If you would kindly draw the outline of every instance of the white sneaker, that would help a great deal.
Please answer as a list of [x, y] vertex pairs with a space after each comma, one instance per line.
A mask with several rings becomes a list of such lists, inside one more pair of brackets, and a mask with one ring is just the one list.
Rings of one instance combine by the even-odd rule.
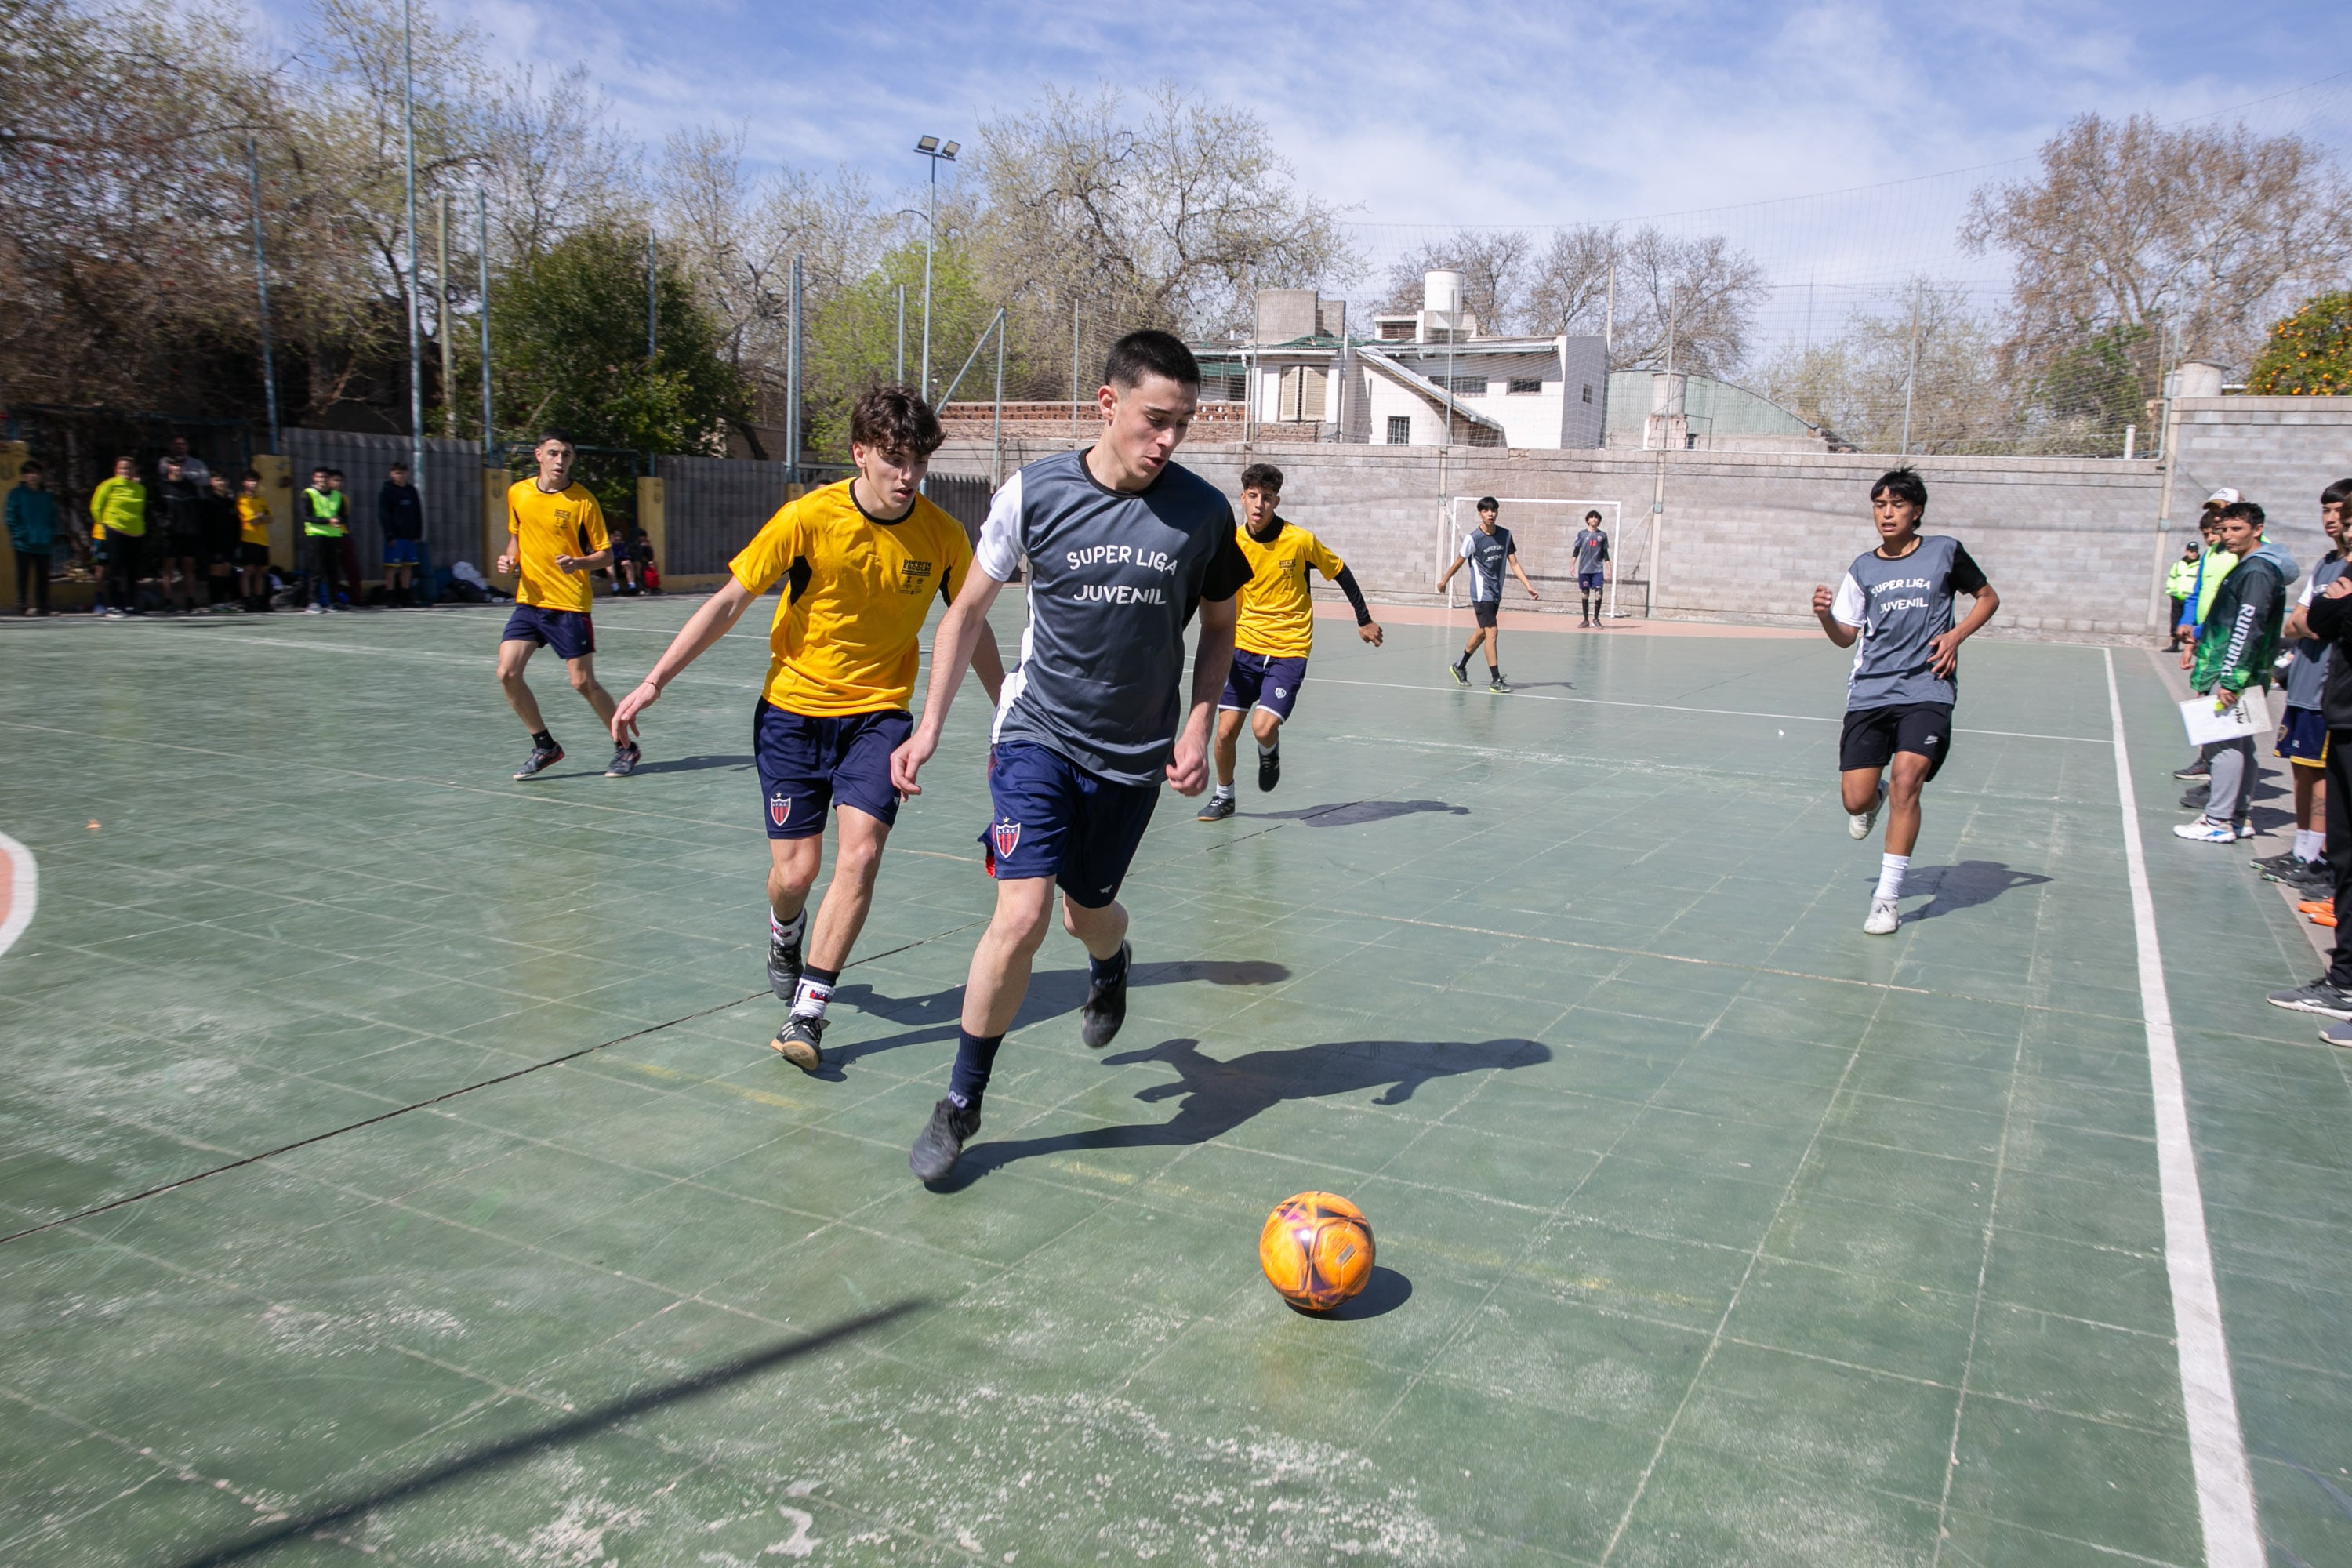
[[2240, 820], [2236, 825], [2236, 836], [2240, 840], [2254, 838], [2258, 836], [2257, 832], [2250, 818]]
[[1900, 921], [1898, 902], [1894, 900], [1874, 898], [1863, 928], [1865, 934], [1881, 935], [1896, 932]]
[[1885, 789], [1883, 782], [1878, 787], [1876, 797], [1872, 805], [1864, 813], [1849, 816], [1849, 836], [1855, 840], [1863, 840], [1868, 837], [1885, 804]]
[[310, 615], [320, 615], [324, 613], [322, 607], [314, 603], [305, 607], [304, 613]]
[[2214, 822], [2201, 816], [2189, 823], [2178, 825], [2172, 829], [2176, 837], [2188, 840], [2212, 843], [2233, 843], [2239, 836], [2234, 827], [2228, 824]]

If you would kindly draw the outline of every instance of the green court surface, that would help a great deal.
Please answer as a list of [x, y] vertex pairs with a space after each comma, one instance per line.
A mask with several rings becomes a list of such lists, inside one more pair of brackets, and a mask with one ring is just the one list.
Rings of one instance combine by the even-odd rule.
[[[623, 782], [551, 659], [533, 670], [570, 761], [531, 784], [490, 671], [499, 611], [0, 626], [0, 826], [38, 858], [38, 911], [0, 964], [0, 1563], [1021, 1563], [2352, 1564], [2352, 1059], [2260, 994], [2317, 971], [2294, 914], [2234, 849], [2174, 839], [2178, 715], [2145, 650], [1971, 644], [1952, 760], [1934, 786], [1899, 934], [1861, 934], [1880, 847], [1851, 842], [1832, 787], [1844, 657], [1822, 640], [1511, 634], [1512, 696], [1452, 686], [1446, 628], [1402, 626], [1375, 651], [1327, 622], [1275, 793], [1214, 826], [1167, 795], [1128, 884], [1139, 982], [1126, 1031], [1102, 1054], [1078, 1043], [1081, 950], [1056, 931], [952, 1191], [916, 1184], [906, 1152], [946, 1081], [961, 982], [992, 894], [980, 867], [984, 713], [971, 688], [894, 846], [815, 1079], [768, 1050], [760, 796], [747, 754], [761, 638], [724, 642], [651, 712], [645, 771]], [[1365, 1296], [1328, 1321], [1290, 1311], [1257, 1274], [1257, 1228], [1279, 1198], [1312, 1187], [1346, 1194], [1371, 1216], [1382, 1269]], [[692, 600], [604, 606], [599, 664], [616, 691], [646, 668]], [[2122, 809], [2111, 669], [2138, 808]], [[2145, 842], [2145, 897], [2129, 876], [2127, 826]]]

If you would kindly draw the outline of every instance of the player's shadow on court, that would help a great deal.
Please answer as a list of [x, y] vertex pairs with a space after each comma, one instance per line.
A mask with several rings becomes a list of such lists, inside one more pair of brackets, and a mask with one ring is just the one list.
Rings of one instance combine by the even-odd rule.
[[1458, 1074], [1516, 1068], [1551, 1060], [1550, 1048], [1530, 1038], [1504, 1038], [1475, 1042], [1356, 1040], [1255, 1051], [1223, 1061], [1202, 1054], [1196, 1039], [1177, 1037], [1152, 1047], [1109, 1056], [1105, 1062], [1115, 1067], [1159, 1061], [1176, 1070], [1178, 1081], [1148, 1086], [1134, 1097], [1146, 1104], [1180, 1099], [1177, 1113], [1166, 1121], [1096, 1128], [1040, 1138], [982, 1142], [968, 1150], [950, 1176], [932, 1190], [953, 1193], [1019, 1160], [1081, 1152], [1193, 1145], [1214, 1140], [1285, 1100], [1341, 1097], [1381, 1087], [1372, 1105], [1402, 1105], [1424, 1083]]
[[[837, 986], [833, 999], [897, 1024], [918, 1026], [912, 1032], [842, 1045], [824, 1051], [824, 1064], [815, 1076], [830, 1081], [843, 1077], [840, 1068], [864, 1057], [903, 1047], [957, 1038], [963, 985], [917, 997], [893, 999], [860, 984]], [[1199, 980], [1223, 986], [1275, 985], [1292, 977], [1286, 966], [1273, 962], [1198, 960], [1130, 963], [1129, 990]], [[1089, 983], [1087, 969], [1037, 971], [1010, 1028], [1015, 1030], [1081, 1009]]]
[[669, 773], [678, 773], [722, 768], [747, 769], [752, 766], [755, 758], [749, 754], [701, 754], [639, 764], [635, 771], [639, 775]]
[[1919, 868], [1911, 872], [1907, 883], [1916, 890], [1933, 891], [1932, 901], [1908, 919], [1915, 921], [1933, 919], [1985, 904], [2013, 889], [2048, 884], [2051, 877], [2012, 869], [2001, 862], [1969, 860], [1948, 866]]
[[1237, 812], [1239, 817], [1255, 820], [1295, 820], [1304, 826], [1328, 827], [1369, 825], [1420, 814], [1471, 815], [1470, 807], [1435, 800], [1393, 801], [1364, 800], [1324, 805], [1280, 812]]

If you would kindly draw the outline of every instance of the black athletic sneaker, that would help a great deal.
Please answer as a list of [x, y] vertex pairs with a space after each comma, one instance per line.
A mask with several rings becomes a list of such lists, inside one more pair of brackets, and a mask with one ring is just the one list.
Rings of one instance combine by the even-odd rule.
[[2334, 884], [2333, 868], [2325, 861], [2299, 861], [2283, 872], [2264, 872], [2264, 879], [2279, 882], [2306, 891], [2332, 890]]
[[803, 968], [802, 936], [805, 930], [805, 921], [798, 922], [795, 933], [789, 936], [778, 933], [771, 925], [771, 942], [768, 958], [768, 973], [773, 993], [779, 1000], [790, 1005], [794, 999]]
[[1206, 822], [1221, 821], [1229, 818], [1234, 815], [1236, 805], [1234, 798], [1229, 795], [1213, 795], [1197, 815], [1197, 820]]
[[1278, 744], [1274, 750], [1260, 752], [1258, 761], [1257, 785], [1261, 792], [1271, 792], [1279, 782], [1281, 769]]
[[2180, 799], [2181, 807], [2191, 809], [2200, 809], [2208, 804], [2210, 793], [2210, 785], [2200, 785], [2186, 791]]
[[2352, 993], [2336, 988], [2325, 975], [2305, 985], [2268, 994], [2266, 999], [2270, 1004], [2285, 1009], [2308, 1012], [2339, 1019], [2352, 1020]]
[[1497, 669], [1491, 677], [1489, 686], [1490, 692], [1507, 693], [1514, 689]]
[[1450, 672], [1457, 683], [1465, 687], [1469, 684], [1467, 669], [1467, 661], [1465, 660], [1449, 666]]
[[821, 1040], [828, 1021], [824, 1016], [793, 1013], [778, 1032], [771, 1046], [789, 1062], [804, 1072], [814, 1073], [822, 1064]]
[[909, 1168], [919, 1180], [929, 1184], [941, 1180], [951, 1173], [966, 1142], [982, 1124], [978, 1109], [958, 1108], [950, 1099], [943, 1098], [937, 1101], [928, 1124], [916, 1140], [910, 1152]]
[[1123, 1025], [1127, 1002], [1128, 977], [1132, 968], [1131, 946], [1123, 941], [1121, 951], [1124, 963], [1118, 980], [1107, 984], [1090, 978], [1088, 991], [1082, 1011], [1082, 1040], [1088, 1048], [1098, 1049], [1109, 1044]]
[[563, 759], [566, 753], [559, 744], [549, 749], [534, 747], [520, 768], [512, 776], [518, 780], [528, 780]]
[[2268, 872], [2292, 869], [2304, 862], [2291, 848], [2275, 855], [2253, 859], [2250, 864], [2258, 870]]
[[635, 772], [642, 760], [641, 747], [634, 743], [624, 747], [617, 747], [605, 773], [606, 777], [628, 777]]
[[2207, 779], [2210, 775], [2210, 764], [2200, 760], [2173, 772], [2173, 778], [2185, 781]]

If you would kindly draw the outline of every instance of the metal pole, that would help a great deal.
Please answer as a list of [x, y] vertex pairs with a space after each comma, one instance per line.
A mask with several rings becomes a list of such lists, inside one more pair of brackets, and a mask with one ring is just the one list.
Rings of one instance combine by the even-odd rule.
[[1079, 404], [1080, 308], [1077, 300], [1074, 298], [1072, 305], [1073, 330], [1071, 361], [1071, 434], [1073, 440], [1080, 438], [1081, 433]]
[[929, 156], [929, 195], [927, 206], [926, 256], [924, 280], [921, 355], [922, 395], [927, 402], [930, 395], [930, 348], [931, 341], [933, 260], [936, 233], [936, 177], [939, 159]]
[[454, 393], [454, 347], [449, 330], [449, 236], [452, 205], [449, 194], [442, 191], [437, 197], [438, 241], [436, 335], [440, 343], [442, 365], [442, 389], [445, 410], [445, 437], [455, 438], [457, 433]]
[[478, 186], [478, 270], [481, 396], [481, 436], [485, 468], [491, 467], [490, 458], [494, 447], [494, 410], [491, 372], [490, 300], [488, 258], [487, 208], [486, 193]]
[[1916, 362], [1919, 303], [1917, 284], [1914, 283], [1909, 341], [1906, 358], [1906, 379], [1900, 454], [1907, 457], [1912, 421], [1914, 392], [1916, 381]]
[[654, 232], [649, 226], [647, 236], [646, 269], [646, 299], [647, 357], [649, 365], [657, 365], [657, 281], [656, 239]]
[[260, 182], [257, 150], [253, 138], [247, 138], [253, 201], [254, 253], [258, 302], [266, 395], [273, 453], [282, 453], [279, 405], [274, 366], [274, 352], [268, 300]]
[[790, 278], [787, 385], [786, 458], [788, 466], [788, 483], [798, 483], [802, 455], [803, 354], [803, 260], [800, 255], [793, 257]]
[[1005, 338], [1003, 328], [1003, 311], [1000, 310], [996, 325], [996, 353], [993, 424], [992, 488], [1001, 488], [1003, 476], [1003, 444], [1002, 416], [1003, 395]]
[[408, 262], [407, 296], [412, 440], [412, 482], [422, 489], [425, 475], [422, 460], [422, 359], [420, 328], [421, 305], [417, 289], [418, 256], [414, 125], [413, 30], [411, 0], [403, 0], [404, 60], [404, 149]]
[[897, 309], [897, 335], [893, 383], [903, 386], [906, 353], [906, 288], [902, 283], [895, 286]]
[[1613, 328], [1615, 267], [1613, 261], [1608, 265], [1604, 312], [1604, 372], [1613, 367]]

